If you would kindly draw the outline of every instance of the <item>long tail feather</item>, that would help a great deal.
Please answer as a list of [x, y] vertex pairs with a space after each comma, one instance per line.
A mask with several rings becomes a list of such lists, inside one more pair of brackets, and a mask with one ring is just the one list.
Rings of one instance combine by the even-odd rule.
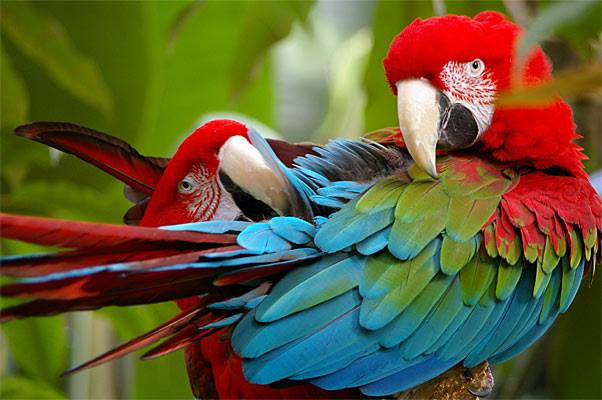
[[59, 122], [37, 122], [21, 126], [14, 131], [19, 136], [48, 145], [64, 152], [74, 155], [106, 172], [135, 189], [139, 190], [149, 195], [152, 194], [169, 160], [161, 158], [143, 156], [126, 142], [101, 132], [69, 123]]
[[200, 314], [201, 310], [197, 305], [188, 309], [182, 311], [169, 320], [150, 331], [116, 347], [110, 351], [106, 352], [95, 358], [72, 368], [64, 372], [62, 376], [73, 374], [86, 369], [94, 367], [124, 356], [141, 348], [145, 347], [177, 332]]
[[196, 232], [174, 231], [151, 228], [63, 220], [5, 214], [0, 214], [0, 224], [1, 230], [0, 235], [5, 238], [20, 240], [40, 245], [75, 248], [81, 249], [86, 248], [107, 247], [120, 245], [129, 246], [139, 244], [175, 242], [194, 243], [231, 244], [236, 242], [235, 235], [225, 235], [205, 234]]
[[162, 265], [187, 263], [197, 261], [202, 254], [207, 254], [206, 250], [199, 251], [193, 249], [176, 247], [172, 249], [118, 249], [112, 248], [93, 250], [81, 250], [61, 252], [49, 255], [33, 255], [3, 258], [0, 273], [8, 276], [24, 278], [28, 278], [81, 269], [96, 265], [102, 265], [148, 260], [148, 262], [140, 265], [149, 267]]

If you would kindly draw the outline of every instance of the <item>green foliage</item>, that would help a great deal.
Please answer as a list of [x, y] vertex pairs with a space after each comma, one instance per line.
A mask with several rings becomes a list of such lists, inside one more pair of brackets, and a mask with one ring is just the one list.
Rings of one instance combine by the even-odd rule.
[[15, 69], [9, 56], [5, 52], [3, 48], [0, 48], [1, 52], [0, 79], [2, 83], [2, 90], [0, 94], [1, 98], [1, 107], [0, 114], [8, 125], [16, 125], [20, 122], [25, 120], [28, 112], [28, 102], [29, 104], [28, 94], [23, 79]]
[[[59, 157], [43, 146], [15, 137], [11, 132], [17, 125], [36, 120], [70, 121], [105, 131], [129, 141], [144, 154], [169, 156], [187, 133], [204, 117], [228, 110], [252, 118], [278, 130], [288, 139], [305, 140], [313, 137], [323, 141], [333, 134], [346, 136], [397, 124], [394, 99], [383, 77], [382, 60], [393, 37], [416, 17], [427, 18], [435, 12], [431, 1], [391, 1], [317, 4], [306, 1], [264, 2], [195, 1], [63, 2], [4, 1], [1, 5], [0, 205], [1, 211], [118, 223], [129, 204], [123, 199], [121, 184], [71, 156]], [[592, 289], [584, 287], [568, 313], [560, 318], [548, 340], [536, 350], [506, 364], [495, 378], [504, 397], [534, 396], [600, 398], [600, 282], [599, 278]], [[557, 66], [570, 54], [573, 68], [560, 73], [557, 83], [511, 96], [539, 101], [557, 93], [574, 98], [591, 89], [599, 90], [600, 2], [560, 3], [539, 1], [531, 7], [536, 13], [527, 36], [531, 42], [543, 42]], [[70, 347], [69, 318], [56, 317], [13, 322], [0, 328], [9, 348], [7, 365], [1, 365], [0, 398], [65, 398], [72, 394], [69, 378], [58, 378], [79, 349]], [[190, 398], [182, 352], [151, 361], [130, 360], [109, 366], [120, 371], [118, 395], [129, 398]], [[107, 318], [121, 342], [147, 331], [172, 316], [177, 311], [173, 303], [133, 308], [113, 308], [95, 313], [96, 317]], [[600, 116], [595, 103], [581, 96], [574, 107], [580, 133], [585, 134], [591, 168], [598, 169], [601, 158], [596, 152], [601, 144], [595, 121]], [[472, 15], [487, 8], [507, 12], [504, 0], [488, 1], [445, 1], [447, 12]], [[400, 197], [402, 190], [382, 185], [358, 207], [379, 203], [385, 208]], [[549, 366], [540, 375], [548, 378], [528, 381], [519, 366], [541, 364], [541, 360], [530, 361], [530, 357], [542, 357]], [[497, 279], [496, 288], [502, 294], [515, 284], [517, 267], [504, 266], [505, 276]], [[1, 241], [2, 255], [45, 250], [15, 242]], [[455, 246], [443, 245], [454, 258], [473, 252], [472, 243]], [[432, 201], [415, 205], [415, 213], [438, 202], [435, 192]], [[297, 44], [279, 56], [281, 46], [295, 40]], [[91, 381], [102, 379], [92, 370]], [[385, 267], [374, 264], [376, 273]]]
[[38, 380], [30, 379], [19, 376], [11, 376], [9, 377], [0, 378], [0, 398], [7, 399], [20, 399], [27, 400], [32, 399], [47, 400], [54, 400], [63, 399], [67, 398], [64, 394]]
[[38, 13], [30, 3], [22, 2], [3, 2], [1, 17], [3, 31], [22, 52], [45, 69], [51, 78], [64, 89], [82, 101], [95, 107], [106, 113], [110, 112], [112, 108], [112, 100], [107, 88], [101, 77], [99, 68], [94, 62], [80, 55], [74, 48], [69, 38], [59, 23]]
[[66, 333], [63, 328], [65, 320], [64, 316], [39, 318], [21, 321], [16, 321], [3, 327], [3, 331], [11, 347], [11, 354], [23, 373], [35, 380], [56, 388], [60, 387], [59, 376], [67, 367], [67, 340]]

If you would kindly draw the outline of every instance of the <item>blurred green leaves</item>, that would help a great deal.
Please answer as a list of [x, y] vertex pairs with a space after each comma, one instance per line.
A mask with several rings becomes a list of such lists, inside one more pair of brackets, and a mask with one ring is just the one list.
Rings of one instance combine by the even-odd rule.
[[269, 48], [288, 35], [294, 22], [299, 22], [303, 23], [312, 4], [310, 1], [286, 1], [280, 2], [250, 1], [243, 4], [247, 9], [243, 18], [238, 41], [234, 50], [234, 56], [231, 61], [229, 74], [231, 78], [230, 89], [230, 96], [237, 100], [247, 87], [250, 81], [257, 75], [259, 64], [264, 58]]
[[[553, 4], [540, 12], [530, 24], [524, 36], [519, 43], [518, 52], [519, 59], [523, 59], [528, 53], [532, 46], [545, 40], [555, 32], [562, 26], [582, 20], [584, 15], [592, 11], [600, 3], [594, 0], [581, 0], [577, 1], [563, 1]], [[515, 65], [520, 68], [521, 62]]]
[[21, 51], [45, 69], [49, 75], [59, 85], [82, 101], [101, 110], [105, 114], [109, 115], [113, 107], [112, 97], [102, 78], [100, 69], [93, 61], [88, 59], [77, 52], [60, 23], [39, 13], [28, 2], [3, 2], [1, 8], [1, 19], [3, 31]]
[[64, 316], [41, 318], [13, 322], [3, 326], [3, 332], [6, 336], [11, 347], [11, 353], [16, 363], [27, 376], [54, 388], [60, 387], [60, 375], [67, 367], [67, 339], [64, 327]]
[[555, 76], [554, 80], [537, 85], [529, 86], [518, 86], [514, 89], [508, 92], [503, 94], [496, 100], [496, 104], [501, 107], [532, 106], [539, 106], [548, 104], [560, 96], [566, 101], [582, 98], [596, 94], [598, 95], [602, 94], [602, 64], [598, 62], [588, 64], [560, 72]]
[[4, 399], [27, 400], [35, 399], [42, 400], [49, 400], [66, 399], [65, 395], [54, 388], [39, 381], [18, 376], [12, 376], [10, 377], [0, 378], [0, 398]]
[[2, 115], [4, 123], [16, 126], [27, 118], [29, 104], [28, 93], [22, 78], [15, 69], [9, 57], [5, 52], [3, 48], [0, 48], [1, 52], [0, 79], [2, 83], [2, 89], [0, 93], [1, 99], [1, 103], [0, 115]]

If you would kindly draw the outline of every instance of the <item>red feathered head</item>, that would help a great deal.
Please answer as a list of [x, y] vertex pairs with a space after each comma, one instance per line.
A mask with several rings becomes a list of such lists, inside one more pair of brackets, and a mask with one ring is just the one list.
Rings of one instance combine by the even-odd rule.
[[240, 140], [247, 142], [247, 126], [232, 120], [214, 120], [205, 124], [196, 130], [182, 142], [165, 170], [145, 212], [141, 225], [148, 226], [167, 225], [210, 220], [217, 214], [222, 194], [222, 189], [218, 179], [218, 169], [220, 165], [221, 157], [220, 153], [226, 143], [231, 139]]
[[[516, 48], [523, 30], [500, 13], [488, 11], [479, 14], [473, 18], [454, 15], [430, 18], [426, 20], [417, 19], [395, 37], [384, 60], [384, 65], [388, 82], [397, 98], [401, 130], [408, 149], [418, 164], [433, 176], [437, 174], [434, 161], [436, 149], [452, 150], [476, 147], [491, 154], [496, 159], [517, 165], [541, 169], [558, 167], [566, 174], [583, 175], [581, 148], [572, 143], [577, 137], [570, 107], [560, 99], [544, 107], [496, 109], [495, 97], [517, 84], [534, 85], [551, 79], [551, 63], [538, 45], [532, 48], [521, 65], [517, 65]], [[518, 70], [518, 79], [513, 79], [514, 70]]]

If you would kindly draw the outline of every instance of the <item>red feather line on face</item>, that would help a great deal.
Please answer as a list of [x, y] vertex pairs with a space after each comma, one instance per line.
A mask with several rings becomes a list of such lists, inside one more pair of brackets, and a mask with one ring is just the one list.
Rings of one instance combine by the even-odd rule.
[[143, 156], [127, 143], [119, 139], [91, 129], [68, 123], [56, 122], [37, 122], [16, 128], [15, 133], [19, 136], [48, 145], [64, 152], [74, 155], [87, 162], [92, 164], [130, 186], [147, 194], [152, 194], [169, 160], [167, 159]]

